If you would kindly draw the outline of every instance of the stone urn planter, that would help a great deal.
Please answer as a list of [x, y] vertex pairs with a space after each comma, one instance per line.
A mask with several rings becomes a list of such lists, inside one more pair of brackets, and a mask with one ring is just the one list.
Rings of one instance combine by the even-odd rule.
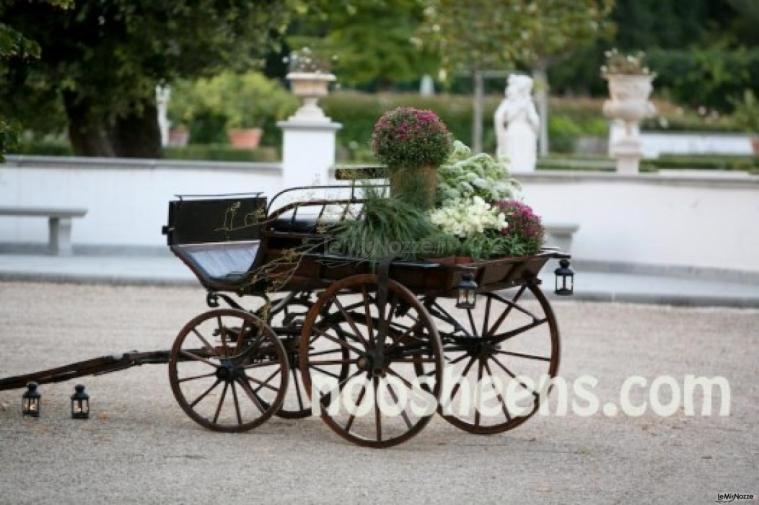
[[302, 100], [302, 104], [293, 117], [305, 121], [311, 121], [322, 122], [329, 121], [318, 104], [319, 98], [327, 96], [329, 92], [329, 84], [337, 79], [332, 73], [314, 72], [289, 72], [286, 77], [290, 83], [292, 93]]
[[261, 128], [241, 128], [239, 129], [231, 129], [227, 132], [229, 139], [231, 145], [236, 148], [255, 150], [259, 145], [263, 131]]
[[617, 171], [621, 173], [638, 173], [639, 163], [642, 156], [642, 148], [638, 125], [641, 120], [655, 115], [656, 109], [649, 99], [653, 89], [654, 74], [607, 74], [603, 77], [608, 81], [610, 99], [603, 104], [603, 111], [604, 115], [614, 120], [618, 120], [624, 125], [623, 132], [610, 135], [610, 154], [617, 159]]

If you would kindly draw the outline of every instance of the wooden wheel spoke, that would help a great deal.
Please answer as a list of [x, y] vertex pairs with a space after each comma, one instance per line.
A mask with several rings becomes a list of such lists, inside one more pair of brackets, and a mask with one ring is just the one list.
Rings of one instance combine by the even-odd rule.
[[539, 319], [541, 320], [536, 320], [531, 323], [509, 331], [499, 334], [490, 336], [488, 339], [495, 343], [499, 343], [515, 337], [528, 331], [547, 322], [547, 319]]
[[215, 376], [217, 372], [212, 372], [210, 373], [204, 374], [187, 377], [180, 379], [177, 380], [178, 383], [205, 378]]
[[218, 327], [222, 344], [222, 347], [224, 351], [224, 357], [228, 357], [229, 351], [227, 347], [226, 338], [226, 332], [224, 327], [222, 323], [221, 316], [217, 314]]
[[340, 353], [344, 352], [340, 349], [330, 349], [332, 350], [328, 350], [313, 352], [309, 352], [309, 357], [314, 356], [319, 356], [329, 354]]
[[243, 372], [245, 379], [258, 385], [258, 387], [253, 391], [256, 393], [261, 389], [265, 387], [276, 392], [279, 392], [279, 388], [276, 388], [268, 383], [281, 371], [278, 369], [271, 374], [263, 381], [257, 379], [249, 376]]
[[517, 301], [525, 290], [528, 285], [522, 285], [512, 299], [510, 304], [506, 299], [500, 299], [509, 306], [501, 313], [501, 314], [493, 325], [487, 332], [484, 336], [489, 336], [493, 334], [500, 326], [503, 322], [508, 316], [512, 309], [515, 305]]
[[498, 390], [494, 380], [495, 378], [489, 365], [486, 359], [484, 365], [486, 371], [491, 378], [491, 386], [494, 390], [497, 398], [500, 403], [507, 422], [511, 421], [511, 417], [506, 404], [501, 394]]
[[491, 308], [493, 297], [491, 296], [486, 296], [486, 304], [484, 317], [483, 321], [482, 330], [480, 334], [481, 336], [486, 335], [489, 327], [488, 325], [489, 321]]
[[309, 363], [311, 366], [316, 365], [329, 365], [352, 364], [356, 364], [358, 361], [358, 359], [349, 359], [345, 360], [309, 360]]
[[366, 286], [362, 286], [362, 294], [364, 305], [366, 324], [368, 331], [369, 339], [373, 346], [375, 342], [374, 336], [372, 320], [369, 301], [369, 296], [367, 292]]
[[472, 335], [477, 335], [477, 331], [476, 326], [473, 315], [473, 313], [472, 309], [466, 309], [468, 318], [472, 332]]
[[550, 357], [540, 356], [515, 352], [511, 351], [495, 350], [496, 353], [506, 355], [524, 358], [526, 359], [539, 360], [548, 362], [552, 361]]
[[[396, 404], [400, 407], [399, 397], [397, 395], [392, 385], [393, 384], [387, 383], [388, 391]], [[413, 424], [409, 418], [407, 413], [406, 413], [405, 409], [401, 409], [401, 415], [408, 428], [412, 428]]]
[[483, 359], [479, 357], [478, 362], [478, 366], [477, 393], [476, 397], [477, 399], [474, 411], [474, 424], [477, 428], [480, 424], [480, 419], [481, 415], [480, 410], [482, 406], [481, 403], [481, 388], [483, 372], [484, 367], [483, 364]]
[[339, 392], [346, 383], [358, 375], [365, 371], [359, 369], [344, 379], [340, 380], [336, 385], [326, 392], [320, 392], [321, 396], [321, 400], [322, 402], [335, 391]]
[[433, 316], [443, 320], [454, 328], [453, 334], [459, 331], [464, 333], [467, 336], [474, 336], [471, 334], [452, 316], [436, 301], [432, 303], [431, 309], [433, 306], [436, 310], [430, 312]]
[[333, 378], [340, 379], [339, 375], [332, 372], [324, 369], [320, 367], [309, 364], [309, 368], [315, 369], [316, 370], [323, 374], [333, 377]]
[[245, 331], [246, 326], [247, 328], [247, 321], [243, 321], [242, 325], [241, 326], [240, 331], [237, 337], [235, 347], [235, 353], [239, 353], [241, 349], [243, 342]]
[[218, 365], [207, 359], [185, 350], [180, 350], [179, 353], [183, 356], [191, 360], [198, 361], [206, 364], [214, 368], [218, 368]]
[[219, 402], [215, 412], [213, 420], [213, 424], [217, 424], [219, 416], [221, 412], [226, 395], [227, 390], [229, 386], [229, 382], [225, 382], [225, 383]]
[[199, 332], [194, 326], [191, 330], [198, 338], [203, 344], [204, 346], [212, 355], [217, 356], [216, 350], [214, 348]]
[[[365, 381], [355, 403], [355, 406], [358, 407], [361, 403], [366, 393], [367, 385]], [[344, 428], [346, 432], [350, 432], [352, 426], [356, 416], [355, 410], [349, 417], [347, 422]]]
[[517, 381], [523, 388], [529, 392], [536, 398], [540, 395], [539, 394], [527, 386], [520, 380], [519, 380], [517, 375], [516, 375], [503, 364], [496, 356], [492, 356], [493, 361], [497, 365], [513, 379]]
[[215, 388], [220, 384], [221, 380], [217, 379], [207, 390], [197, 397], [194, 401], [190, 403], [190, 407], [194, 407], [196, 405], [204, 398]]
[[448, 361], [448, 365], [451, 365], [459, 363], [461, 361], [469, 356], [468, 354], [464, 353], [462, 353], [462, 355], [452, 360]]
[[351, 316], [346, 312], [343, 306], [338, 297], [335, 297], [334, 302], [340, 312], [346, 321], [356, 334], [355, 336], [366, 348], [369, 345], [367, 341], [361, 333], [355, 322]]
[[261, 331], [253, 342], [248, 349], [245, 350], [240, 353], [240, 356], [250, 357], [255, 358], [255, 354], [259, 349], [263, 340], [265, 335], [263, 331]]
[[258, 408], [261, 413], [264, 413], [266, 410], [262, 404], [261, 399], [257, 395], [255, 391], [253, 391], [248, 382], [242, 379], [238, 379], [238, 382], [242, 387], [248, 397], [254, 405]]
[[[471, 356], [469, 361], [465, 367], [461, 375], [461, 378], [465, 378], [474, 363], [476, 358]], [[455, 385], [451, 392], [450, 397], [451, 402], [455, 397], [459, 390], [461, 385], [461, 380], [455, 384]]]
[[325, 332], [319, 329], [314, 327], [313, 330], [321, 336], [345, 348], [346, 349], [351, 350], [360, 356], [364, 356], [365, 352], [360, 350], [344, 341]]
[[377, 441], [382, 441], [382, 437], [381, 414], [379, 404], [379, 394], [378, 387], [379, 377], [375, 376], [373, 378], [374, 402], [375, 417], [375, 421], [376, 433]]
[[302, 394], [300, 390], [300, 386], [298, 376], [298, 372], [296, 368], [292, 368], [291, 370], [294, 382], [297, 399], [300, 411], [304, 409], [304, 403], [302, 398]]
[[235, 410], [238, 425], [242, 425], [242, 418], [239, 403], [235, 385], [234, 382], [230, 382], [232, 391]]
[[387, 372], [399, 379], [410, 391], [414, 391], [414, 387], [412, 383], [410, 382], [404, 377], [399, 374], [394, 370], [388, 366], [387, 368]]

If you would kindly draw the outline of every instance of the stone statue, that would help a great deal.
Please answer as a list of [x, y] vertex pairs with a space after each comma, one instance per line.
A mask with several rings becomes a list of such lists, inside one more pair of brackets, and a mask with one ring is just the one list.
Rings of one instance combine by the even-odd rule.
[[505, 98], [498, 107], [494, 115], [497, 144], [496, 156], [508, 159], [510, 170], [514, 172], [527, 172], [535, 170], [537, 150], [537, 143], [540, 120], [531, 96], [533, 82], [531, 78], [525, 75], [511, 74], [508, 78], [505, 94]]

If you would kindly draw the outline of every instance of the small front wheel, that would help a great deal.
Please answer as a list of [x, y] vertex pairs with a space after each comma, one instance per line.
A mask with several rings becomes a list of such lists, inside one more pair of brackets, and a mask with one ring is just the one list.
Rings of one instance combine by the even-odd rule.
[[215, 431], [238, 432], [249, 430], [263, 423], [281, 408], [288, 385], [288, 359], [284, 348], [270, 327], [252, 314], [236, 309], [215, 309], [199, 315], [186, 324], [178, 334], [171, 351], [169, 363], [169, 379], [174, 396], [185, 413], [198, 424]]

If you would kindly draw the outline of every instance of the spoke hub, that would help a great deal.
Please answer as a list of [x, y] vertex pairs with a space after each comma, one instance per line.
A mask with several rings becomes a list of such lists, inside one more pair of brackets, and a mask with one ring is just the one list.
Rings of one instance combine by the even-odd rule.
[[227, 360], [222, 360], [221, 364], [217, 367], [216, 372], [216, 376], [219, 380], [227, 382], [232, 382], [236, 380], [241, 374], [241, 369], [234, 365], [231, 361]]

